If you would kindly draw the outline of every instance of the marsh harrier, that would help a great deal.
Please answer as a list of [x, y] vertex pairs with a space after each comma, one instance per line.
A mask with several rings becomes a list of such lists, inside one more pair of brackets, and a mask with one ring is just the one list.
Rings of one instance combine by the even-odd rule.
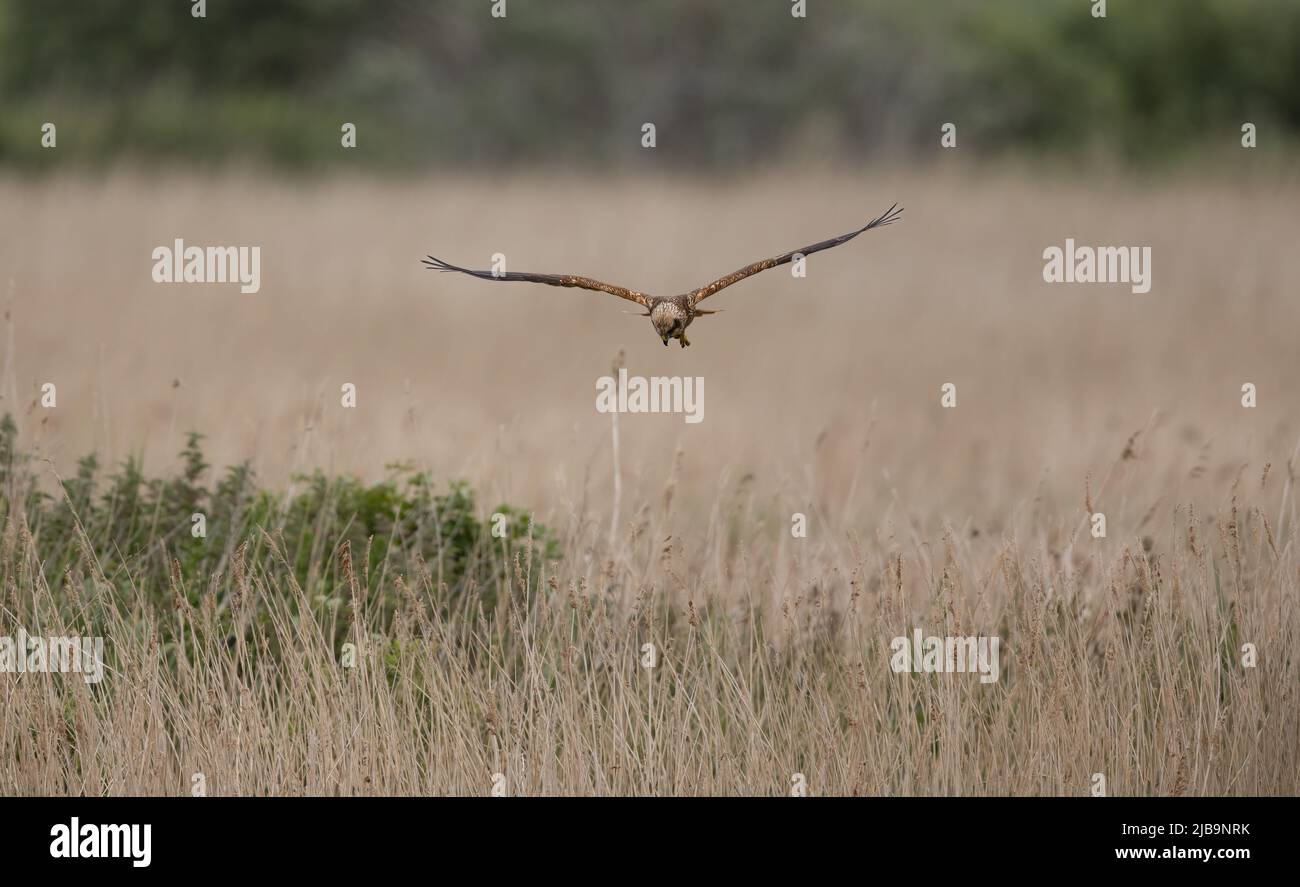
[[861, 228], [831, 239], [753, 263], [697, 289], [678, 296], [658, 297], [582, 276], [520, 272], [499, 272], [471, 270], [453, 265], [431, 256], [422, 260], [428, 268], [446, 272], [457, 272], [492, 281], [523, 281], [547, 284], [553, 286], [575, 287], [608, 293], [641, 305], [647, 311], [640, 316], [648, 316], [665, 346], [675, 337], [683, 348], [690, 344], [686, 336], [686, 329], [697, 316], [716, 313], [698, 308], [699, 303], [723, 289], [762, 271], [788, 263], [797, 258], [840, 245], [869, 230], [890, 224], [900, 218], [903, 209], [895, 204], [884, 214], [869, 222]]

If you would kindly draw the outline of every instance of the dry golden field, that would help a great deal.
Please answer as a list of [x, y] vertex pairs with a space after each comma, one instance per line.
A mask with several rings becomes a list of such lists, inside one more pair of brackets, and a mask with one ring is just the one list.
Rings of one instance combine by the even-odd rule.
[[[497, 772], [509, 794], [786, 794], [801, 773], [811, 794], [1088, 794], [1100, 772], [1110, 794], [1295, 794], [1300, 791], [1300, 508], [1298, 180], [1141, 179], [939, 168], [709, 180], [434, 176], [413, 182], [126, 175], [0, 182], [0, 286], [6, 287], [0, 393], [52, 488], [91, 449], [109, 464], [142, 452], [146, 473], [173, 470], [186, 430], [202, 431], [216, 465], [247, 459], [273, 488], [312, 468], [379, 479], [390, 461], [409, 460], [441, 482], [464, 477], [488, 504], [520, 505], [558, 533], [562, 557], [514, 561], [515, 590], [478, 614], [471, 602], [441, 613], [438, 573], [385, 576], [398, 616], [366, 601], [340, 550], [331, 581], [351, 603], [355, 625], [311, 619], [306, 591], [277, 571], [274, 532], [253, 538], [262, 562], [231, 555], [222, 577], [181, 577], [183, 587], [224, 589], [192, 607], [157, 608], [129, 595], [101, 602], [116, 665], [101, 685], [29, 675], [0, 682], [0, 793], [186, 794], [200, 772], [210, 794], [490, 793]], [[809, 259], [806, 280], [773, 269], [713, 297], [684, 349], [664, 346], [628, 303], [596, 292], [486, 282], [423, 270], [425, 253], [477, 268], [504, 252], [511, 270], [578, 273], [662, 295], [678, 294], [749, 262], [856, 228], [898, 201], [904, 220]], [[81, 634], [69, 604], [124, 585], [86, 556], [76, 575], [43, 575], [33, 539], [9, 510], [0, 560], [0, 635], [24, 625]], [[609, 417], [594, 410], [595, 384], [621, 352], [631, 374], [704, 377], [704, 421], [687, 425], [680, 415], [620, 415], [616, 461]], [[888, 641], [913, 631], [1002, 637], [1002, 677], [894, 674]], [[150, 251], [179, 237], [191, 244], [261, 246], [261, 287], [153, 284]], [[1153, 286], [1044, 284], [1042, 250], [1069, 237], [1081, 244], [1151, 246]], [[221, 618], [274, 638], [276, 665], [204, 621]], [[191, 633], [190, 658], [175, 667], [157, 655], [158, 632]], [[339, 669], [336, 652], [345, 636], [360, 644], [359, 667]], [[57, 383], [57, 408], [37, 404], [44, 382]], [[1090, 512], [1106, 514], [1106, 538], [1089, 534]], [[357, 408], [339, 406], [344, 382], [357, 385]], [[658, 667], [639, 667], [644, 643], [657, 645]], [[807, 538], [791, 537], [792, 514], [807, 514]], [[957, 407], [940, 407], [942, 384], [956, 385]], [[1242, 408], [1242, 384], [1257, 386], [1258, 407]], [[1242, 644], [1257, 646], [1257, 667], [1242, 667]]]

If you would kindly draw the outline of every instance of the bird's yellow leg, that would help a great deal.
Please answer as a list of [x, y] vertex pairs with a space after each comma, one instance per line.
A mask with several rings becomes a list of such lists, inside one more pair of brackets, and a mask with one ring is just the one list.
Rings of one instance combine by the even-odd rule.
[[679, 337], [680, 344], [683, 349], [691, 344], [686, 337], [684, 330]]

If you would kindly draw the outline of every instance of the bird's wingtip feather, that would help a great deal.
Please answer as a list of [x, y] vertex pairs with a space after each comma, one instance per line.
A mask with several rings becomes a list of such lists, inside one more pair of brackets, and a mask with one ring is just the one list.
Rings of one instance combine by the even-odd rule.
[[463, 270], [431, 255], [422, 260], [429, 270], [438, 270], [444, 272]]

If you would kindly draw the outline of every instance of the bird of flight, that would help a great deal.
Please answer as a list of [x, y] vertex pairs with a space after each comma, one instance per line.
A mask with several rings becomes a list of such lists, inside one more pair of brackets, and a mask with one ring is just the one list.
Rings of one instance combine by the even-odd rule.
[[753, 263], [697, 289], [678, 296], [658, 297], [581, 276], [519, 272], [476, 271], [459, 267], [430, 256], [422, 260], [428, 268], [446, 272], [457, 272], [492, 281], [525, 281], [605, 292], [636, 303], [645, 308], [655, 330], [666, 347], [672, 338], [678, 339], [682, 348], [690, 346], [685, 330], [697, 316], [717, 313], [713, 310], [704, 310], [697, 307], [700, 302], [727, 287], [762, 271], [789, 263], [797, 256], [804, 256], [840, 245], [869, 230], [890, 224], [900, 218], [903, 209], [895, 204], [885, 213], [855, 231], [799, 249]]

